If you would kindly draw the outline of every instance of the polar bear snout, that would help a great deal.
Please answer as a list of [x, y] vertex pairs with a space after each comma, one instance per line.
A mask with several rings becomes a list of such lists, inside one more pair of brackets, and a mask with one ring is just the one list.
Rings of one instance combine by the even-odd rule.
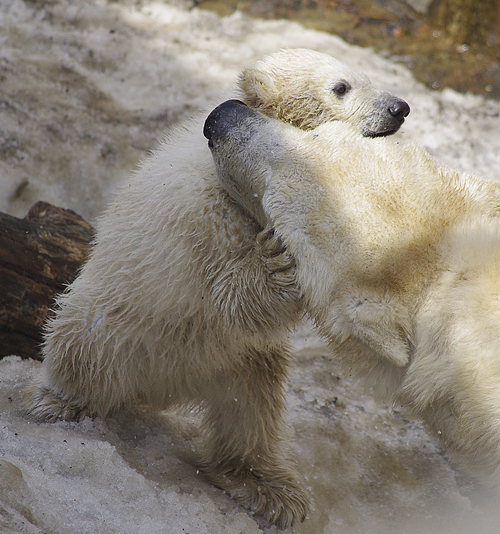
[[[271, 123], [271, 119], [237, 100], [230, 100], [221, 104], [210, 113], [205, 122], [203, 131], [212, 154], [218, 177], [224, 189], [236, 203], [247, 210], [250, 215], [264, 227], [268, 223], [261, 204], [262, 192], [265, 188], [265, 179], [267, 167], [267, 161], [259, 161], [251, 173], [247, 173], [248, 163], [244, 154], [253, 147], [260, 154], [265, 148], [260, 135], [256, 135], [263, 129], [265, 124]], [[257, 142], [258, 147], [254, 146]]]
[[389, 106], [388, 110], [390, 114], [396, 119], [402, 123], [403, 123], [405, 118], [409, 115], [410, 111], [409, 105], [403, 100], [398, 100]]
[[209, 147], [213, 147], [213, 142], [217, 140], [222, 139], [226, 136], [228, 130], [238, 124], [248, 116], [252, 117], [256, 115], [255, 111], [248, 107], [241, 101], [234, 99], [225, 102], [216, 107], [209, 115], [205, 122], [203, 131], [204, 135], [209, 141]]
[[364, 126], [362, 133], [364, 137], [375, 137], [388, 136], [397, 132], [404, 122], [410, 111], [410, 107], [407, 102], [400, 98], [389, 93], [383, 92], [374, 105], [375, 112], [371, 111], [364, 122]]

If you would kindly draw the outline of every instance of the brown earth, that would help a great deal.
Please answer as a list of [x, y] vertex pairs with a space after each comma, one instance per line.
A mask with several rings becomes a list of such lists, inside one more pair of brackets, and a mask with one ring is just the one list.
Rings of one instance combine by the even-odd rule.
[[[221, 15], [229, 15], [237, 9], [249, 15], [264, 18], [284, 18], [300, 22], [307, 27], [338, 35], [351, 44], [367, 46], [407, 66], [417, 79], [434, 89], [439, 90], [449, 87], [458, 91], [485, 95], [490, 98], [500, 99], [500, 46], [497, 39], [491, 43], [481, 45], [474, 42], [465, 43], [457, 42], [441, 28], [434, 24], [427, 13], [418, 12], [408, 4], [416, 5], [418, 0], [306, 0], [201, 0], [198, 7], [214, 11]], [[424, 0], [419, 1], [424, 4], [429, 4]]]

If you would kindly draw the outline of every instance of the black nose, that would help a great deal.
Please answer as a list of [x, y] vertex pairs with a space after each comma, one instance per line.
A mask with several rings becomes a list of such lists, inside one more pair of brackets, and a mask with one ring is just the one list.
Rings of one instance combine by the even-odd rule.
[[244, 103], [238, 100], [228, 100], [220, 105], [212, 111], [205, 121], [203, 133], [205, 137], [211, 141], [216, 138], [225, 135], [226, 129], [234, 123], [241, 114], [241, 108], [249, 109]]
[[410, 112], [410, 108], [408, 104], [403, 100], [399, 100], [389, 106], [388, 110], [391, 115], [395, 118], [399, 120], [404, 120], [405, 116], [406, 118]]

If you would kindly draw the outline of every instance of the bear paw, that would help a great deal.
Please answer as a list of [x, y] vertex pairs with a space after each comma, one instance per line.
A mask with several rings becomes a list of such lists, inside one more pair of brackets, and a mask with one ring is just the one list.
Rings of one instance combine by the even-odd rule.
[[279, 291], [297, 291], [296, 284], [296, 267], [294, 258], [288, 252], [280, 237], [275, 233], [274, 228], [266, 228], [257, 235], [256, 243], [260, 250], [261, 257], [265, 268], [269, 283], [272, 289]]
[[245, 488], [245, 492], [235, 492], [235, 498], [244, 506], [260, 516], [270, 524], [274, 524], [279, 528], [284, 529], [290, 527], [296, 522], [303, 522], [309, 511], [310, 506], [308, 497], [304, 490], [296, 482], [288, 481], [257, 480], [251, 484], [249, 489]]
[[262, 518], [269, 524], [274, 524], [279, 528], [284, 529], [290, 527], [296, 522], [303, 522], [310, 509], [310, 501], [308, 495], [291, 474], [287, 476], [280, 476], [276, 478], [257, 473], [251, 469], [245, 476], [241, 473], [223, 473], [205, 472], [208, 479], [216, 486], [222, 489], [243, 506]]
[[57, 395], [52, 388], [39, 384], [35, 382], [26, 389], [22, 394], [22, 408], [28, 414], [37, 422], [54, 422], [58, 420], [73, 421], [81, 421], [86, 417], [91, 417], [92, 415], [89, 409], [76, 402], [66, 401]]

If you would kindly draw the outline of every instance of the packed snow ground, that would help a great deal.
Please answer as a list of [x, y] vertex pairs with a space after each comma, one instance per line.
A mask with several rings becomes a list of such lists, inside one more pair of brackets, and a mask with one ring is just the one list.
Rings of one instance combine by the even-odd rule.
[[[408, 100], [413, 111], [399, 136], [416, 140], [443, 162], [494, 179], [500, 178], [500, 103], [450, 91], [432, 92], [413, 80], [411, 72], [368, 50], [350, 46], [337, 38], [284, 21], [255, 21], [237, 13], [224, 19], [181, 2], [115, 2], [103, 0], [54, 0], [43, 2], [0, 0], [0, 210], [22, 217], [37, 199], [75, 210], [92, 222], [100, 214], [111, 194], [168, 127], [222, 101], [243, 68], [268, 53], [283, 47], [307, 47], [328, 53], [367, 73], [375, 84]], [[0, 361], [0, 533], [236, 534], [273, 533], [201, 477], [192, 463], [201, 441], [195, 414], [127, 414], [102, 422], [32, 424], [20, 414], [20, 392], [41, 364], [12, 357]], [[500, 518], [498, 498], [453, 467], [436, 439], [418, 423], [375, 403], [364, 387], [343, 372], [308, 325], [293, 337], [298, 360], [288, 389], [290, 436], [289, 455], [296, 459], [314, 501], [311, 517], [291, 530], [296, 533], [324, 534], [429, 533], [498, 533]]]

